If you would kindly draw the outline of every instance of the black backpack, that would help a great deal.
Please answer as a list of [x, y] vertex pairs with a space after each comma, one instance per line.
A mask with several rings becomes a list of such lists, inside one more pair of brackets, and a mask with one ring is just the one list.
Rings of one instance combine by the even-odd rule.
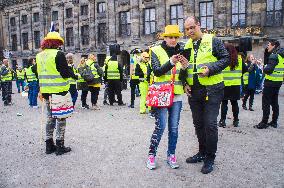
[[86, 82], [92, 82], [94, 80], [94, 76], [93, 74], [90, 66], [92, 66], [93, 64], [93, 63], [89, 66], [87, 65], [86, 65], [83, 67], [78, 68], [78, 71], [79, 73]]

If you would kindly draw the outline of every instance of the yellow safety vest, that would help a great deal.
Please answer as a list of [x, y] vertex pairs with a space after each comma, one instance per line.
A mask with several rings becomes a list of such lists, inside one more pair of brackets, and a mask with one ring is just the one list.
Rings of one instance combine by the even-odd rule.
[[247, 72], [243, 74], [243, 81], [244, 85], [248, 85], [249, 76], [249, 72]]
[[[70, 77], [68, 80], [69, 80], [69, 84], [71, 84], [75, 85], [76, 84], [76, 80], [75, 79]], [[75, 68], [73, 67], [71, 67], [74, 74], [78, 73], [77, 72]], [[68, 66], [70, 66], [69, 64]]]
[[1, 79], [3, 82], [8, 81], [12, 81], [13, 77], [12, 71], [10, 70], [9, 70], [8, 74], [4, 76], [2, 74]]
[[25, 72], [22, 70], [23, 71], [16, 70], [17, 78], [19, 80], [24, 80], [24, 76]]
[[120, 79], [120, 75], [118, 67], [118, 61], [109, 61], [108, 64], [107, 75], [107, 79], [110, 80], [118, 80]]
[[35, 73], [32, 72], [32, 66], [30, 67], [25, 69], [26, 73], [27, 80], [28, 82], [37, 81], [37, 79]]
[[37, 64], [37, 68], [39, 83], [41, 93], [58, 93], [68, 91], [70, 86], [68, 80], [68, 78], [62, 78], [62, 77], [56, 68], [55, 58], [59, 50], [55, 49], [45, 49], [45, 50], [37, 54], [36, 59]]
[[[157, 56], [161, 66], [169, 61], [170, 59], [168, 55], [164, 49], [160, 45], [152, 48], [151, 48], [153, 53]], [[181, 64], [177, 62], [176, 66], [176, 70], [174, 86], [174, 93], [177, 94], [182, 94], [184, 93], [183, 86], [182, 82], [179, 79], [179, 73], [181, 68]], [[157, 83], [170, 83], [173, 76], [172, 71], [172, 69], [165, 74], [161, 76], [157, 77], [158, 76], [154, 76], [154, 82]]]
[[272, 81], [283, 81], [284, 71], [284, 58], [282, 57], [278, 54], [278, 63], [275, 67], [273, 73], [269, 75], [265, 75], [265, 79]]
[[238, 66], [234, 68], [236, 69], [231, 71], [230, 66], [226, 67], [222, 72], [223, 72], [224, 82], [225, 86], [239, 86], [241, 85], [242, 69], [242, 60], [241, 56], [238, 56]]
[[133, 56], [132, 58], [134, 62], [133, 65], [133, 70], [134, 68], [133, 73], [131, 76], [131, 79], [139, 79], [139, 76], [136, 76], [135, 73], [136, 66], [138, 62], [137, 61], [136, 56]]
[[[213, 51], [213, 47], [212, 43], [213, 35], [209, 34], [204, 34], [201, 41], [196, 59], [194, 57], [193, 41], [190, 38], [188, 41], [185, 45], [185, 49], [191, 49], [191, 54], [189, 62], [188, 73], [187, 83], [190, 85], [193, 85], [193, 74], [195, 74], [193, 70], [194, 70], [194, 64], [196, 64], [197, 72], [199, 72], [201, 67], [208, 64], [213, 63], [217, 61], [217, 58], [213, 56], [212, 51]], [[217, 84], [221, 82], [223, 82], [223, 75], [224, 74], [220, 73], [219, 74], [213, 75], [209, 77], [198, 77], [198, 79], [201, 85], [207, 86]]]

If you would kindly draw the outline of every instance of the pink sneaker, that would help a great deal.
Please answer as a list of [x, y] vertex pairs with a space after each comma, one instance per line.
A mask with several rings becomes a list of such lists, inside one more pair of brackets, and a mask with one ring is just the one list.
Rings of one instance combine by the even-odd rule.
[[175, 169], [179, 168], [179, 165], [177, 163], [176, 156], [174, 154], [170, 154], [172, 155], [168, 156], [167, 161], [168, 165], [173, 169]]
[[154, 155], [149, 155], [148, 157], [147, 164], [147, 168], [151, 170], [155, 169], [156, 168], [156, 164], [155, 157]]

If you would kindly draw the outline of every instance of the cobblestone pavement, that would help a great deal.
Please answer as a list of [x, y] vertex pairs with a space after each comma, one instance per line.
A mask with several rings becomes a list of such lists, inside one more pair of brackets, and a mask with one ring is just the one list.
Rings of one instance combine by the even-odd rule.
[[[212, 174], [204, 175], [200, 172], [202, 164], [186, 164], [185, 159], [197, 152], [197, 139], [194, 132], [190, 110], [185, 95], [181, 117], [178, 143], [176, 153], [180, 168], [176, 170], [171, 169], [166, 165], [167, 130], [161, 141], [157, 156], [158, 168], [153, 171], [148, 170], [145, 164], [151, 135], [154, 128], [154, 120], [145, 115], [139, 115], [138, 98], [134, 109], [116, 106], [102, 106], [103, 91], [100, 92], [99, 102], [102, 110], [97, 111], [80, 109], [81, 103], [78, 99], [76, 114], [67, 120], [65, 145], [73, 148], [70, 153], [60, 156], [45, 154], [45, 143], [40, 144], [41, 123], [41, 109], [30, 109], [26, 98], [17, 93], [12, 95], [13, 106], [4, 107], [2, 101], [0, 107], [0, 187], [94, 187], [235, 187], [284, 187], [284, 112], [284, 91], [282, 86], [280, 100], [280, 125], [278, 129], [270, 128], [263, 130], [257, 130], [251, 127], [258, 123], [262, 115], [261, 106], [261, 95], [256, 95], [254, 112], [240, 110], [240, 128], [232, 128], [232, 113], [228, 113], [227, 128], [219, 128], [219, 141], [215, 169]], [[124, 102], [130, 102], [130, 90], [124, 90], [123, 95]], [[17, 117], [17, 112], [23, 115]], [[90, 101], [90, 93], [87, 100]]]

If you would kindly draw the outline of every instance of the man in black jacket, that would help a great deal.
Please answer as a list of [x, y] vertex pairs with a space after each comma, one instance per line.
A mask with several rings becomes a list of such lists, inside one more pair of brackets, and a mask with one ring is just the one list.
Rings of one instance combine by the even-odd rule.
[[[284, 67], [284, 48], [280, 48], [280, 43], [276, 40], [270, 40], [268, 44], [267, 49], [264, 53], [271, 53], [267, 61], [265, 61], [266, 64], [263, 71], [265, 73], [265, 77], [263, 93], [262, 100], [262, 106], [263, 114], [262, 121], [258, 124], [254, 126], [255, 128], [262, 129], [268, 128], [270, 126], [276, 128], [278, 127], [277, 120], [278, 122], [279, 112], [279, 108], [278, 99], [279, 91], [283, 81]], [[270, 105], [272, 106], [272, 110], [273, 112], [272, 116], [272, 120], [269, 124], [268, 121], [270, 113]]]
[[217, 120], [220, 104], [223, 98], [223, 90], [224, 86], [223, 79], [222, 70], [226, 68], [229, 64], [229, 55], [222, 42], [218, 39], [211, 35], [202, 33], [200, 27], [200, 21], [195, 17], [188, 17], [185, 22], [185, 29], [186, 33], [190, 38], [186, 44], [185, 49], [190, 51], [190, 57], [185, 57], [179, 61], [184, 65], [186, 60], [189, 66], [183, 66], [180, 74], [180, 78], [183, 82], [185, 91], [189, 97], [189, 103], [192, 113], [193, 121], [199, 144], [199, 152], [195, 155], [186, 159], [186, 163], [195, 163], [205, 161], [201, 171], [204, 174], [212, 172], [217, 149], [218, 135]]

